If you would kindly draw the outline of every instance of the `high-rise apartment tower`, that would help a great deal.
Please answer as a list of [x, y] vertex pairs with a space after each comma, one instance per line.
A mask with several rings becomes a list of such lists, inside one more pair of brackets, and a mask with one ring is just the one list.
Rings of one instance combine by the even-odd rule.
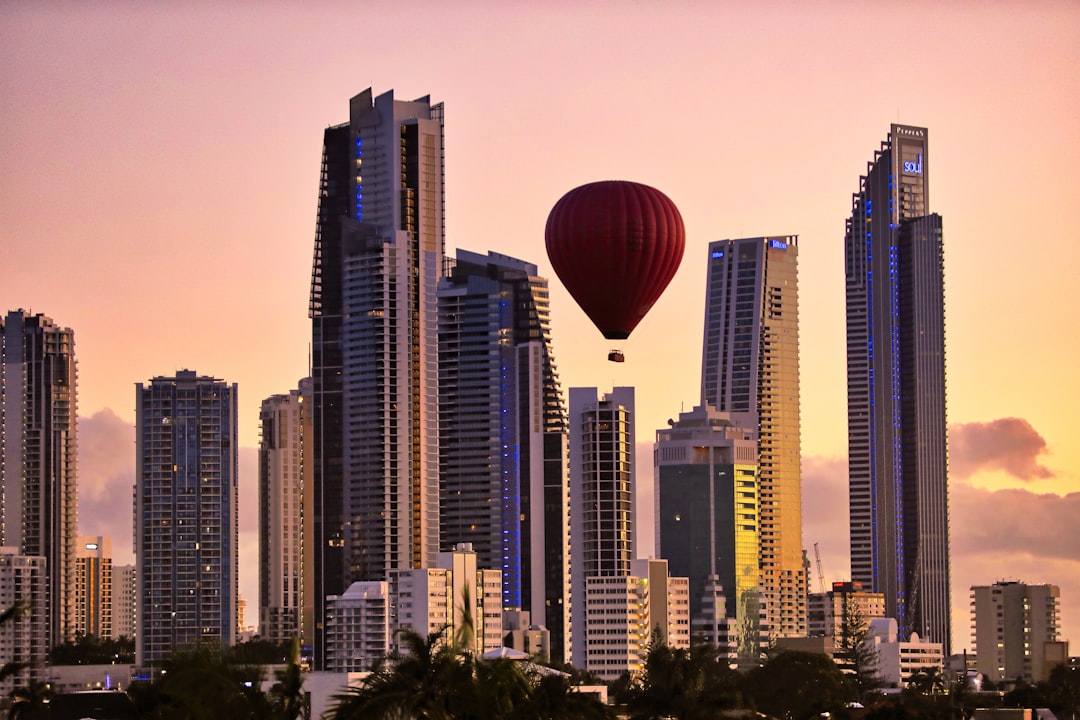
[[21, 555], [46, 558], [47, 579], [47, 648], [75, 637], [75, 555], [77, 532], [77, 378], [73, 330], [58, 326], [47, 316], [16, 309], [0, 320], [0, 546], [15, 547]]
[[930, 213], [928, 129], [894, 124], [859, 182], [845, 234], [851, 579], [885, 595], [887, 615], [897, 619], [901, 640], [913, 632], [942, 644], [949, 655], [950, 631], [949, 551], [942, 218]]
[[589, 611], [586, 605], [587, 583], [590, 578], [628, 576], [635, 556], [635, 534], [638, 530], [639, 494], [634, 471], [635, 432], [634, 427], [634, 387], [617, 387], [601, 397], [595, 387], [569, 389], [569, 486], [571, 534], [571, 655], [574, 666], [586, 667], [588, 630], [586, 622]]
[[291, 393], [271, 396], [262, 402], [260, 413], [259, 484], [259, 635], [275, 643], [301, 636], [303, 646], [311, 644], [311, 618], [303, 616], [303, 609], [311, 605], [305, 593], [305, 556], [308, 552], [305, 541], [310, 539], [305, 527], [305, 491], [310, 489], [310, 462], [306, 452], [311, 435], [310, 409], [311, 401], [311, 381], [305, 377]]
[[1053, 585], [1029, 585], [1025, 583], [1001, 581], [989, 586], [971, 587], [972, 635], [977, 656], [976, 667], [991, 682], [1012, 681], [1022, 677], [1027, 683], [1044, 682], [1047, 678], [1047, 644], [1060, 641], [1060, 587]]
[[136, 408], [135, 544], [138, 588], [136, 663], [142, 666], [154, 665], [174, 649], [203, 640], [213, 640], [229, 646], [235, 641], [238, 615], [238, 562], [237, 385], [184, 369], [172, 377], [157, 376], [147, 385], [137, 383]]
[[439, 548], [437, 290], [444, 253], [443, 167], [443, 107], [424, 97], [411, 102], [397, 101], [391, 91], [375, 97], [369, 89], [350, 99], [350, 121], [325, 129], [309, 313], [312, 320], [313, 492], [314, 653], [316, 668], [322, 668], [326, 595], [341, 595], [353, 580], [386, 580], [391, 570], [433, 566]]
[[801, 511], [799, 347], [798, 320], [798, 236], [779, 236], [716, 241], [709, 244], [701, 394], [702, 404], [730, 414], [736, 425], [757, 431], [760, 505], [759, 561], [760, 585], [772, 634], [777, 637], [800, 637], [806, 634], [806, 573], [803, 561]]
[[94, 636], [100, 639], [114, 638], [113, 621], [113, 575], [111, 538], [101, 536], [78, 536], [75, 561], [76, 589], [75, 631], [77, 635]]
[[501, 570], [503, 609], [529, 611], [534, 621], [549, 628], [553, 656], [562, 660], [567, 626], [568, 585], [567, 452], [566, 409], [551, 347], [548, 281], [538, 276], [536, 265], [494, 253], [485, 255], [459, 250], [455, 261], [447, 261], [448, 269], [439, 289], [441, 524], [442, 548], [450, 550], [460, 543], [470, 543], [481, 567]]

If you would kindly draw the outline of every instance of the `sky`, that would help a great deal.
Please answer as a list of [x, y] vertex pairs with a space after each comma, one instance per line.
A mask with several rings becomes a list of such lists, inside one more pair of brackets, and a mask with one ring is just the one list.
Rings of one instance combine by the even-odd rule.
[[[80, 533], [111, 535], [118, 563], [131, 559], [135, 384], [187, 367], [240, 385], [241, 591], [257, 617], [256, 452], [261, 399], [293, 389], [307, 371], [310, 328], [307, 313], [323, 128], [348, 120], [348, 98], [366, 89], [445, 103], [447, 250], [495, 251], [535, 263], [551, 281], [553, 346], [563, 386], [636, 387], [639, 474], [650, 474], [653, 431], [698, 402], [707, 243], [713, 240], [783, 234], [799, 235], [804, 548], [819, 546], [825, 582], [848, 579], [843, 230], [860, 177], [894, 121], [929, 128], [929, 206], [944, 217], [954, 650], [970, 649], [968, 588], [1004, 580], [1058, 584], [1062, 595], [1062, 633], [1080, 653], [1080, 372], [1080, 236], [1072, 215], [1080, 205], [1080, 6], [1074, 2], [913, 2], [900, 5], [851, 2], [285, 3], [0, 2], [0, 312], [24, 307], [74, 329], [79, 367]], [[543, 229], [548, 212], [566, 190], [602, 178], [634, 180], [662, 189], [680, 209], [687, 230], [687, 254], [667, 291], [623, 347], [626, 363], [607, 363], [608, 346], [558, 282], [545, 255]]]

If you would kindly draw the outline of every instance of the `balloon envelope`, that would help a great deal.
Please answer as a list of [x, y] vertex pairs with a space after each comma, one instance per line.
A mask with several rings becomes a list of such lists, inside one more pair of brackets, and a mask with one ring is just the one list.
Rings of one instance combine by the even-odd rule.
[[652, 187], [628, 181], [604, 181], [584, 185], [569, 191], [555, 204], [548, 217], [545, 233], [547, 254], [557, 275], [580, 306], [607, 339], [625, 339], [652, 307], [676, 272], [684, 254], [685, 232], [681, 216], [669, 197]]

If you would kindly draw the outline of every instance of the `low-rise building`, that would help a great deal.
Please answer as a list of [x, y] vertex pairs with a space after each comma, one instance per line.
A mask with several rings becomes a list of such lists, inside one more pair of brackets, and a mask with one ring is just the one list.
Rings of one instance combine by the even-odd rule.
[[657, 631], [668, 645], [675, 648], [688, 648], [690, 644], [689, 582], [687, 578], [674, 578], [667, 575], [667, 560], [645, 559], [632, 561], [630, 575], [596, 576], [587, 578], [585, 604], [586, 670], [607, 681], [616, 679], [626, 672], [633, 674], [643, 671], [653, 631]]
[[878, 654], [878, 676], [887, 686], [906, 687], [915, 673], [943, 673], [944, 661], [944, 644], [921, 639], [918, 634], [913, 632], [907, 640], [899, 640], [896, 620], [891, 618], [878, 618], [870, 622], [867, 642], [873, 644]]
[[368, 671], [390, 652], [389, 613], [390, 592], [388, 583], [383, 581], [354, 582], [342, 596], [327, 596], [326, 656], [326, 671], [343, 673]]

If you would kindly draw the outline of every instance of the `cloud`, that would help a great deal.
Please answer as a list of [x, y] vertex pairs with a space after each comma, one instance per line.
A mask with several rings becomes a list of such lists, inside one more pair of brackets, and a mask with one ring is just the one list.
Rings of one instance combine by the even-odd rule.
[[106, 408], [89, 417], [80, 417], [78, 426], [79, 438], [78, 456], [79, 534], [93, 536], [110, 536], [112, 543], [114, 560], [119, 564], [133, 563], [132, 536], [133, 493], [135, 472], [135, 434], [133, 425], [123, 420], [111, 410]]
[[[133, 493], [135, 477], [135, 427], [106, 408], [89, 417], [79, 417], [79, 534], [111, 537], [114, 562], [122, 564], [134, 563], [133, 536]], [[241, 547], [241, 588], [257, 618], [257, 570], [258, 564], [257, 543], [258, 527], [257, 448], [240, 447], [238, 455], [239, 489], [238, 518]]]
[[[1062, 638], [1080, 639], [1080, 545], [1076, 541], [1076, 518], [1080, 518], [1080, 491], [1064, 495], [1032, 492], [1023, 488], [993, 490], [956, 482], [950, 486], [950, 556], [951, 562], [954, 648], [971, 647], [967, 632], [969, 618], [968, 596], [971, 585], [988, 585], [1001, 580], [1017, 580], [1032, 584], [1053, 584], [1062, 587]], [[826, 581], [849, 579], [847, 464], [846, 458], [804, 456], [802, 460], [803, 498], [803, 542], [811, 561], [811, 591], [819, 589], [813, 553], [814, 542], [819, 543]]]
[[1063, 495], [1034, 493], [1022, 488], [991, 490], [958, 483], [952, 486], [950, 502], [951, 570], [953, 594], [954, 648], [970, 647], [970, 639], [961, 637], [970, 617], [969, 600], [970, 587], [990, 585], [1001, 580], [1013, 580], [1033, 584], [1052, 584], [1061, 587], [1061, 638], [1080, 640], [1080, 545], [1076, 541], [1076, 518], [1080, 517], [1080, 491]]
[[1055, 477], [1055, 472], [1038, 463], [1040, 456], [1047, 453], [1046, 440], [1023, 418], [1002, 418], [986, 423], [977, 422], [953, 424], [949, 427], [950, 475], [955, 478], [967, 478], [982, 470], [1001, 470], [1021, 480], [1030, 481]]
[[[847, 459], [843, 457], [803, 456], [802, 461], [802, 513], [804, 546], [811, 564], [810, 590], [817, 593], [822, 580], [827, 588], [834, 581], [850, 580], [849, 557], [848, 475]], [[819, 578], [814, 553], [815, 542], [821, 556], [824, 578]]]
[[950, 509], [951, 549], [954, 556], [1021, 552], [1040, 557], [1080, 561], [1080, 545], [1077, 541], [1076, 522], [1080, 515], [1080, 491], [1063, 495], [1034, 493], [1022, 488], [990, 490], [957, 483], [951, 487]]

